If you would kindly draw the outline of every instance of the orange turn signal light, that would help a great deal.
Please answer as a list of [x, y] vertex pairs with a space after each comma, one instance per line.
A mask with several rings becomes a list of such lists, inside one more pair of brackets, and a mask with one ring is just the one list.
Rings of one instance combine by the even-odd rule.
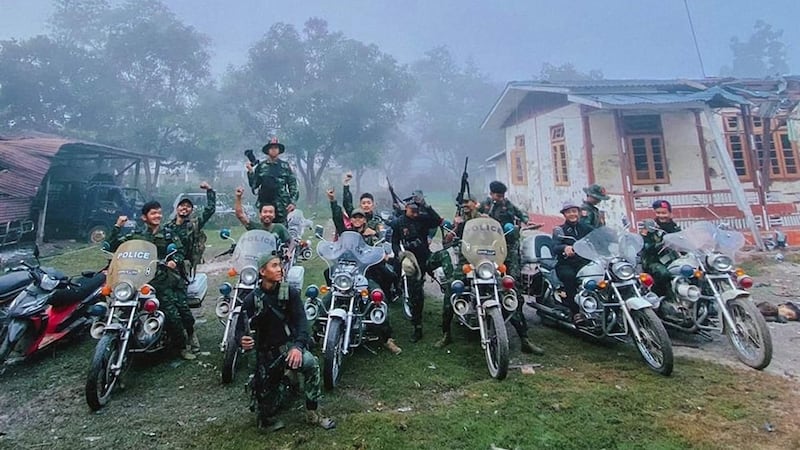
[[329, 291], [329, 287], [324, 285], [319, 288], [320, 292], [320, 293], [325, 294]]
[[703, 274], [702, 270], [698, 269], [694, 271], [694, 277], [698, 279], [701, 278], [702, 278]]
[[505, 265], [506, 264], [500, 264], [498, 268], [498, 271], [503, 274], [506, 274], [507, 269]]
[[370, 292], [366, 289], [362, 289], [360, 292], [361, 297], [364, 298], [368, 297], [369, 293]]
[[230, 270], [229, 268], [228, 275], [229, 277], [233, 277], [237, 275], [237, 272], [235, 268], [231, 268]]
[[462, 268], [462, 272], [465, 274], [469, 274], [472, 270], [472, 266], [469, 264], [464, 264]]
[[608, 283], [606, 280], [600, 280], [602, 281], [598, 282], [598, 288], [603, 289], [604, 289], [607, 287]]
[[111, 287], [108, 285], [104, 285], [101, 290], [101, 295], [106, 296], [106, 297], [111, 295], [112, 291]]
[[152, 287], [149, 285], [146, 284], [141, 287], [140, 291], [142, 295], [149, 295], [152, 291]]
[[737, 277], [741, 277], [745, 275], [746, 274], [744, 269], [742, 268], [736, 268], [735, 271], [735, 273]]

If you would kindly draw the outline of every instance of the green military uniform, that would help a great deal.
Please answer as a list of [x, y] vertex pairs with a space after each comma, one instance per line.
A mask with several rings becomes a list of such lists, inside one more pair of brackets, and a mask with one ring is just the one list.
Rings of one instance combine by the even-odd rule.
[[202, 261], [203, 253], [195, 251], [195, 243], [201, 230], [215, 212], [216, 208], [216, 195], [215, 191], [207, 188], [206, 193], [207, 203], [199, 216], [192, 215], [180, 224], [177, 223], [177, 217], [168, 222], [166, 227], [172, 230], [180, 239], [182, 243], [185, 257], [184, 262], [184, 274], [189, 274], [193, 273], [197, 265]]
[[283, 224], [279, 223], [272, 223], [269, 227], [265, 227], [263, 223], [250, 221], [245, 227], [247, 231], [254, 230], [264, 230], [274, 234], [279, 238], [279, 244], [288, 244], [291, 240], [291, 236], [287, 228]]
[[[499, 222], [501, 226], [507, 223], [515, 224], [518, 221], [522, 223], [527, 223], [529, 219], [528, 215], [506, 199], [497, 202], [487, 199], [479, 206], [479, 212], [486, 214]], [[504, 262], [507, 269], [507, 273], [516, 280], [520, 280], [520, 272], [521, 268], [519, 251], [520, 241], [520, 236], [519, 229], [515, 227], [515, 230], [506, 234], [507, 256]], [[527, 322], [523, 314], [524, 301], [519, 301], [518, 309], [512, 314], [510, 321], [521, 338], [527, 338]]]
[[[655, 231], [650, 231], [643, 236], [644, 244], [641, 254], [643, 270], [653, 276], [654, 280], [653, 291], [660, 296], [671, 296], [671, 290], [669, 286], [671, 280], [671, 276], [662, 258], [668, 261], [674, 259], [678, 255], [671, 255], [672, 251], [662, 250], [663, 237], [663, 233]], [[681, 231], [681, 228], [671, 220], [667, 222], [656, 222], [664, 233], [669, 234]]]
[[[342, 206], [347, 215], [351, 216], [354, 209], [353, 198], [352, 194], [348, 185], [343, 185], [342, 202]], [[384, 224], [383, 219], [377, 214], [370, 212], [365, 214], [367, 227], [371, 228], [379, 232]]]
[[263, 204], [274, 204], [276, 211], [275, 223], [285, 223], [288, 215], [287, 208], [289, 204], [295, 204], [299, 198], [298, 181], [288, 162], [278, 159], [273, 160], [267, 159], [255, 166], [253, 171], [248, 173], [248, 181], [251, 188], [258, 189], [258, 197], [255, 208], [258, 212]]
[[594, 229], [605, 225], [605, 220], [603, 212], [599, 210], [596, 206], [584, 201], [581, 207], [581, 214], [580, 221], [588, 225]]
[[[156, 295], [159, 300], [159, 309], [165, 314], [165, 326], [172, 343], [177, 350], [183, 350], [186, 346], [187, 333], [192, 335], [193, 331], [194, 319], [188, 306], [181, 307], [178, 292], [185, 283], [176, 271], [160, 266], [156, 275], [150, 283], [156, 291]], [[168, 228], [160, 228], [153, 234], [148, 228], [138, 229], [120, 237], [121, 228], [115, 225], [108, 239], [112, 251], [116, 251], [119, 246], [126, 241], [136, 239], [145, 240], [154, 244], [158, 252], [158, 259], [166, 258], [168, 244], [175, 244], [177, 250], [171, 258], [180, 267], [184, 262], [183, 244], [177, 234]]]

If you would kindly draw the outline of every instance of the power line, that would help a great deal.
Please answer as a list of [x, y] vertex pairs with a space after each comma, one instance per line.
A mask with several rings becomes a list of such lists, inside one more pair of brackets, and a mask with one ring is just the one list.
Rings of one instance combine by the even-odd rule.
[[703, 61], [699, 47], [698, 42], [689, 8], [688, 4], [688, 0], [684, 0], [684, 3], [692, 35], [694, 44], [699, 62], [703, 78], [705, 78], [706, 74]]

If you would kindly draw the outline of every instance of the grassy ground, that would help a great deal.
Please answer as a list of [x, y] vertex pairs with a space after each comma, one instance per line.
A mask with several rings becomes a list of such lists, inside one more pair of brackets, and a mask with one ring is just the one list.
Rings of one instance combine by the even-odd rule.
[[[502, 383], [489, 379], [477, 338], [457, 328], [454, 343], [445, 350], [431, 347], [439, 335], [441, 299], [428, 298], [424, 316], [426, 336], [420, 344], [409, 343], [411, 327], [394, 306], [391, 315], [396, 337], [404, 353], [395, 357], [379, 347], [374, 355], [363, 349], [345, 360], [340, 387], [324, 396], [322, 407], [338, 420], [337, 430], [325, 431], [302, 424], [302, 402], [298, 401], [282, 415], [287, 428], [271, 435], [258, 434], [243, 388], [247, 370], [242, 370], [231, 386], [220, 385], [218, 344], [222, 330], [213, 313], [216, 285], [227, 277], [215, 274], [209, 295], [198, 313], [198, 334], [208, 355], [191, 362], [154, 359], [137, 362], [127, 375], [125, 390], [116, 392], [110, 405], [98, 414], [89, 413], [82, 392], [95, 341], [87, 336], [8, 369], [0, 377], [0, 448], [148, 448], [281, 449], [285, 448], [428, 449], [434, 448], [487, 449], [493, 445], [506, 448], [799, 448], [800, 400], [792, 382], [748, 370], [738, 370], [686, 359], [677, 360], [673, 377], [665, 378], [649, 373], [631, 346], [596, 344], [557, 330], [535, 327], [531, 335], [547, 349], [546, 357], [522, 355], [514, 331], [510, 328], [512, 365], [536, 364], [534, 375], [524, 375], [515, 368]], [[99, 249], [88, 249], [45, 261], [73, 273], [104, 265]], [[321, 261], [307, 262], [306, 283], [321, 282]], [[209, 232], [210, 255], [228, 247]]]

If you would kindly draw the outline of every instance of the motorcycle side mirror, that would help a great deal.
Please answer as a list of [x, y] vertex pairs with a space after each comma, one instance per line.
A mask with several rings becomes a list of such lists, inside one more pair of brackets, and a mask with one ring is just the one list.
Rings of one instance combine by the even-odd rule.
[[230, 239], [231, 234], [231, 230], [226, 228], [222, 228], [219, 232], [219, 235], [222, 240], [225, 240]]
[[316, 225], [315, 228], [314, 234], [317, 238], [322, 239], [323, 239], [324, 227], [321, 225]]

